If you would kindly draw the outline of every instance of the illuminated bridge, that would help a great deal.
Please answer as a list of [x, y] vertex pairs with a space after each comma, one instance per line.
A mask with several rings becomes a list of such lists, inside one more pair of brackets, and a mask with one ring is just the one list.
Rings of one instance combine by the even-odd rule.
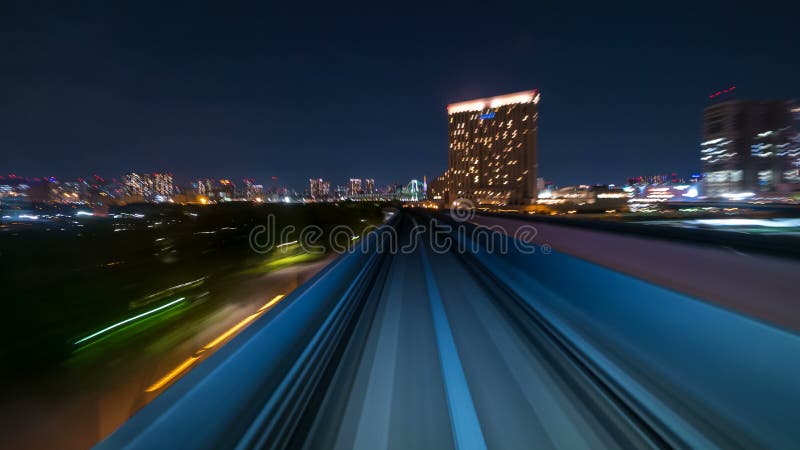
[[[533, 222], [497, 217], [476, 217], [461, 227], [448, 216], [403, 212], [357, 243], [355, 251], [338, 258], [313, 279], [262, 312], [240, 334], [166, 390], [98, 446], [102, 449], [204, 448], [471, 449], [496, 448], [792, 448], [800, 441], [800, 341], [798, 334], [797, 261], [783, 256], [766, 256], [749, 250], [694, 246], [662, 239], [613, 235], [599, 238], [586, 229], [537, 222], [538, 237], [518, 233]], [[476, 233], [476, 224], [503, 225], [506, 234]], [[552, 238], [554, 250], [538, 241]]]

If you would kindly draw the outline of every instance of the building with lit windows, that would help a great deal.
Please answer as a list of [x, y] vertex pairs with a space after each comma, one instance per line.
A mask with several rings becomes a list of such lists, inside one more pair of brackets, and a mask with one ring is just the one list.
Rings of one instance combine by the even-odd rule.
[[779, 191], [788, 192], [800, 188], [800, 143], [797, 138], [797, 130], [793, 124], [790, 103], [783, 100], [729, 100], [709, 106], [704, 110], [704, 121], [703, 140], [701, 144], [701, 161], [704, 183], [704, 195], [711, 197], [737, 196]]
[[[449, 123], [448, 128], [449, 137], [448, 168], [444, 175], [444, 192], [440, 195], [447, 204], [461, 198], [468, 199], [479, 204], [512, 204], [521, 205], [535, 203], [537, 196], [537, 131], [539, 94], [538, 90], [533, 90], [451, 104], [447, 106]], [[442, 188], [433, 186], [434, 192]]]
[[355, 179], [351, 178], [349, 181], [348, 190], [348, 194], [352, 196], [359, 195], [363, 193], [362, 186], [362, 179]]
[[264, 189], [262, 184], [256, 184], [252, 178], [246, 178], [242, 180], [243, 190], [243, 196], [246, 200], [250, 201], [254, 201], [258, 202], [263, 201], [263, 197]]
[[364, 192], [370, 194], [374, 193], [375, 191], [375, 183], [374, 179], [369, 179], [369, 178], [364, 180]]
[[162, 173], [136, 173], [132, 172], [123, 176], [124, 196], [146, 200], [167, 201], [174, 194], [174, 186], [172, 174]]
[[134, 172], [123, 175], [124, 195], [128, 197], [138, 198], [142, 200], [152, 195], [152, 179], [146, 174], [140, 174]]
[[50, 202], [55, 203], [64, 203], [68, 204], [77, 203], [84, 203], [88, 201], [89, 197], [89, 186], [86, 182], [74, 181], [69, 181], [61, 182], [55, 181], [50, 183], [50, 188], [51, 192], [50, 197]]
[[312, 199], [317, 200], [325, 199], [330, 197], [330, 182], [320, 178], [318, 179], [309, 179], [310, 187], [310, 194]]
[[156, 200], [163, 201], [168, 199], [174, 194], [174, 188], [173, 177], [171, 174], [163, 173], [152, 173], [152, 195], [158, 199]]
[[550, 191], [544, 191], [539, 196], [538, 203], [549, 206], [552, 210], [571, 212], [599, 212], [622, 211], [627, 210], [628, 195], [624, 190], [605, 186], [593, 186], [582, 185], [578, 186], [570, 186]]
[[205, 178], [197, 181], [196, 184], [196, 189], [199, 194], [205, 196], [210, 196], [213, 190], [215, 183], [214, 179]]

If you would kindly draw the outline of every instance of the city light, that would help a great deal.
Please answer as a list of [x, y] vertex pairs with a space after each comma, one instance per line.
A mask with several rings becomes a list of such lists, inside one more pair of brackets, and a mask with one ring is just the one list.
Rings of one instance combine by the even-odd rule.
[[89, 340], [106, 333], [121, 326], [126, 324], [151, 315], [157, 312], [182, 302], [185, 301], [184, 296], [166, 304], [145, 312], [129, 318], [111, 325], [74, 342], [75, 345], [78, 345]]
[[728, 192], [722, 194], [723, 197], [728, 199], [735, 200], [740, 200], [748, 198], [755, 196], [755, 194], [751, 192]]
[[180, 376], [200, 359], [202, 354], [212, 349], [228, 339], [245, 327], [254, 321], [285, 297], [282, 293], [274, 297], [254, 313], [248, 316], [224, 332], [201, 348], [192, 356], [188, 358], [183, 362], [147, 388], [145, 392], [154, 392], [161, 389]]
[[487, 98], [451, 104], [447, 105], [448, 114], [454, 114], [462, 112], [479, 111], [487, 108], [497, 108], [506, 105], [524, 103], [538, 103], [540, 96], [537, 90], [531, 90], [510, 94]]

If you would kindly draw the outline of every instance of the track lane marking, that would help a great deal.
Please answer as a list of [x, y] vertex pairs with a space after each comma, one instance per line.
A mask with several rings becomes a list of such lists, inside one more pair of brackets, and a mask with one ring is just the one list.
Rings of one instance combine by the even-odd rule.
[[433, 317], [434, 327], [447, 397], [453, 435], [457, 450], [486, 450], [487, 448], [457, 349], [441, 298], [425, 248], [422, 245], [420, 253]]

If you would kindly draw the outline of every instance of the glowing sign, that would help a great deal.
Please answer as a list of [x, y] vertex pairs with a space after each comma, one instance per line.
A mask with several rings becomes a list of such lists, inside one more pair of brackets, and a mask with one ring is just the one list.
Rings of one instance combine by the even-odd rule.
[[494, 110], [484, 114], [479, 115], [481, 120], [490, 119], [494, 118], [495, 114]]
[[471, 111], [480, 111], [486, 108], [496, 108], [502, 106], [513, 104], [528, 103], [538, 104], [540, 97], [538, 90], [531, 90], [488, 98], [473, 100], [457, 103], [447, 105], [448, 114], [452, 114]]

